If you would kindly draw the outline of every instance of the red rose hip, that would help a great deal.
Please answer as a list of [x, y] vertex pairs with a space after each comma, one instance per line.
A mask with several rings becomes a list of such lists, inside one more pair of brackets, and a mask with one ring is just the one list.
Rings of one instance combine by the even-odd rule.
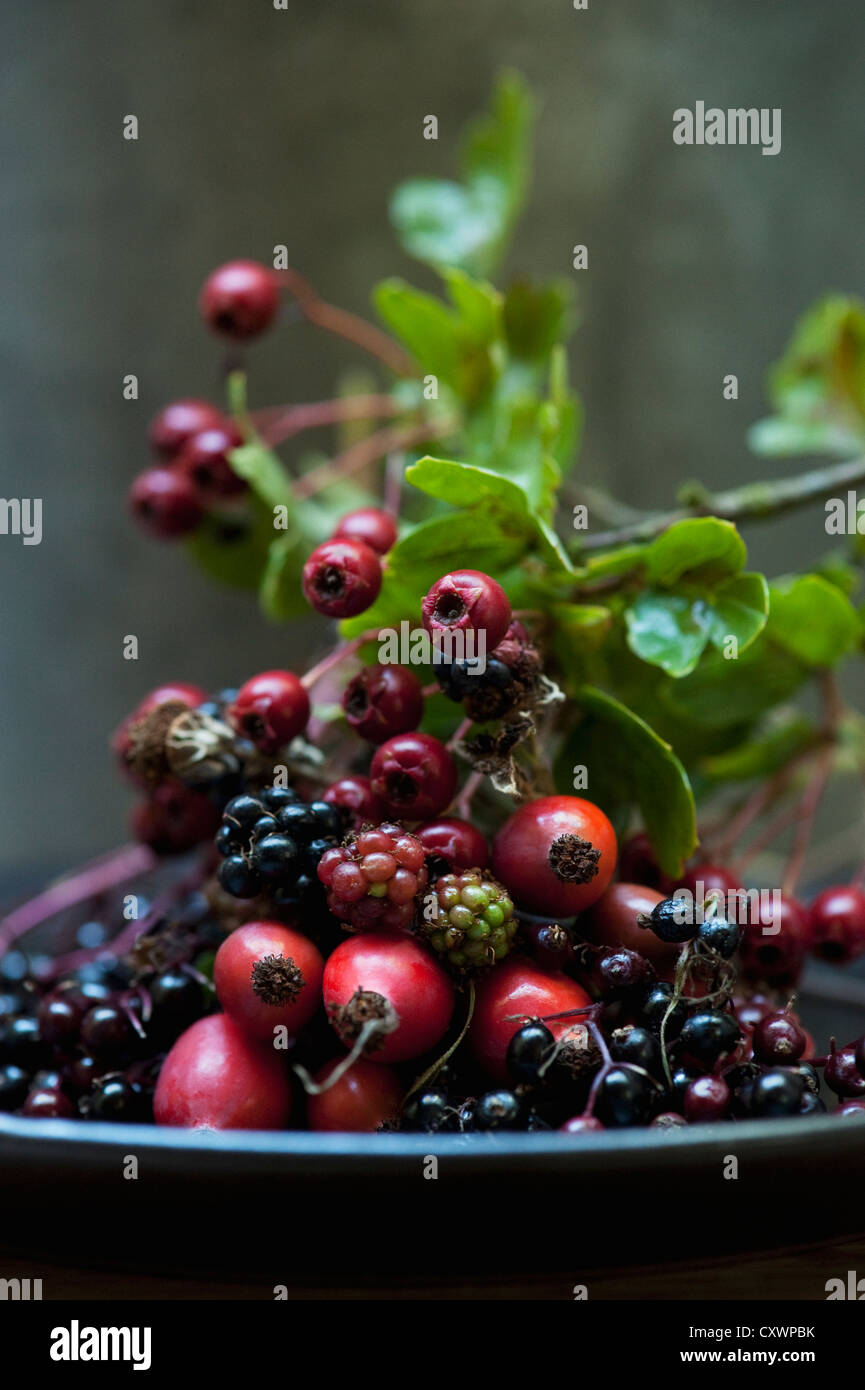
[[816, 956], [832, 963], [843, 964], [855, 959], [865, 951], [865, 893], [853, 884], [827, 888], [816, 897], [810, 908], [809, 921], [813, 940], [811, 949]]
[[259, 921], [248, 923], [234, 930], [219, 947], [214, 961], [214, 984], [219, 1001], [225, 1011], [243, 1032], [262, 1041], [273, 1041], [275, 1028], [285, 1026], [290, 1037], [296, 1036], [314, 1015], [321, 1001], [321, 983], [324, 962], [320, 952], [308, 937], [277, 922]]
[[[395, 1122], [399, 1114], [404, 1088], [395, 1071], [387, 1065], [375, 1064], [361, 1058], [329, 1089], [309, 1096], [307, 1100], [307, 1120], [310, 1130], [317, 1132], [375, 1132], [384, 1125]], [[319, 1084], [324, 1083], [344, 1058], [336, 1058], [324, 1065], [313, 1078]]]
[[617, 849], [615, 833], [606, 815], [591, 802], [571, 796], [550, 796], [528, 803], [519, 808], [500, 829], [494, 840], [492, 865], [495, 876], [505, 885], [522, 908], [537, 915], [572, 916], [589, 908], [604, 892], [615, 870]]
[[161, 1069], [154, 1097], [154, 1117], [158, 1125], [218, 1130], [235, 1129], [277, 1130], [286, 1127], [291, 1107], [291, 1087], [281, 1054], [266, 1045], [250, 1040], [226, 1014], [216, 1014], [200, 1019], [184, 1032], [170, 1050]]
[[408, 936], [370, 932], [349, 938], [336, 947], [324, 966], [323, 999], [330, 1021], [345, 1047], [350, 1048], [356, 1041], [365, 1022], [372, 1020], [382, 1023], [382, 1031], [372, 1037], [364, 1055], [375, 1064], [404, 1061], [428, 1051], [439, 1042], [449, 1026], [454, 1006], [454, 987], [439, 963]]
[[[490, 1077], [499, 1082], [507, 1081], [508, 1074], [506, 1062], [508, 1046], [512, 1037], [530, 1018], [540, 1018], [590, 1006], [591, 999], [584, 989], [566, 974], [541, 968], [525, 956], [513, 956], [505, 959], [478, 982], [475, 1009], [468, 1036], [469, 1045], [476, 1059]], [[557, 1039], [583, 1021], [579, 1016], [545, 1024]]]

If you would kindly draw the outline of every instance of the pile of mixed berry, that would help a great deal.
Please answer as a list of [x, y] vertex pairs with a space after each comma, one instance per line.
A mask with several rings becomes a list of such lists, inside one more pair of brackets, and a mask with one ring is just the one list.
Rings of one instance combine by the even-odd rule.
[[[108, 924], [89, 923], [72, 959], [29, 967], [20, 947], [0, 959], [0, 1109], [34, 1117], [127, 1121], [210, 1128], [425, 1131], [559, 1130], [571, 1134], [636, 1125], [667, 1127], [712, 1121], [822, 1114], [833, 1098], [838, 1116], [865, 1116], [865, 1038], [831, 1041], [821, 1057], [796, 1015], [793, 992], [808, 952], [841, 964], [865, 952], [865, 893], [856, 885], [828, 889], [807, 908], [788, 894], [764, 903], [721, 864], [696, 863], [678, 884], [663, 879], [644, 832], [619, 848], [611, 822], [596, 804], [574, 795], [527, 795], [518, 806], [488, 793], [477, 826], [471, 802], [498, 749], [493, 735], [469, 741], [464, 730], [477, 720], [537, 714], [544, 685], [542, 653], [492, 577], [469, 569], [440, 578], [418, 614], [428, 634], [484, 632], [489, 656], [483, 671], [459, 660], [437, 660], [429, 687], [409, 668], [361, 660], [370, 643], [350, 642], [303, 677], [273, 669], [215, 697], [183, 683], [154, 690], [126, 719], [112, 742], [124, 774], [142, 793], [132, 819], [136, 837], [158, 856], [189, 854], [192, 867], [169, 900], [114, 938]], [[305, 590], [317, 610], [341, 617], [369, 606], [394, 527], [386, 515], [368, 511], [348, 517], [306, 565]], [[436, 688], [464, 706], [466, 719], [448, 743], [418, 728]], [[322, 726], [312, 702], [337, 680], [343, 716]]]

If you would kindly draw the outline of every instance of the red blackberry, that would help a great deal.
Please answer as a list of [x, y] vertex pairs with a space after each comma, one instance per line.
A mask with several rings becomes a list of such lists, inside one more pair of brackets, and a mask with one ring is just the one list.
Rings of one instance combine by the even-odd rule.
[[504, 887], [490, 875], [479, 869], [472, 869], [459, 874], [446, 874], [437, 880], [435, 888], [424, 908], [422, 930], [432, 949], [446, 961], [452, 969], [463, 972], [494, 964], [506, 956], [511, 947], [517, 928], [513, 903]]
[[427, 888], [428, 880], [424, 848], [418, 839], [395, 824], [385, 823], [349, 836], [343, 845], [329, 850], [323, 855], [318, 866], [318, 877], [327, 890], [327, 901], [330, 911], [346, 925], [359, 931], [406, 928], [412, 926], [418, 897]]

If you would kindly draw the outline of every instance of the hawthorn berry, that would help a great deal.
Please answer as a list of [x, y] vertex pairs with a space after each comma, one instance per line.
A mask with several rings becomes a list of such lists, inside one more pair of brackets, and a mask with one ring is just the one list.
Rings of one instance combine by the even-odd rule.
[[431, 862], [443, 861], [451, 872], [459, 873], [472, 868], [485, 869], [489, 858], [489, 849], [485, 838], [477, 827], [460, 818], [443, 816], [427, 822], [419, 827], [415, 832]]
[[549, 796], [524, 804], [505, 823], [494, 838], [492, 860], [493, 872], [526, 911], [568, 917], [584, 911], [597, 901], [608, 885], [615, 868], [617, 850], [615, 832], [604, 812], [589, 801], [571, 796]]
[[355, 510], [342, 517], [333, 533], [334, 539], [362, 541], [379, 555], [385, 555], [393, 546], [397, 539], [397, 525], [390, 513], [378, 508], [368, 507]]
[[155, 451], [168, 461], [175, 459], [189, 439], [204, 431], [221, 428], [226, 424], [225, 416], [218, 408], [205, 401], [197, 399], [182, 399], [166, 405], [153, 419], [149, 428], [150, 442]]
[[308, 937], [278, 922], [253, 921], [236, 928], [217, 949], [213, 970], [213, 981], [220, 1004], [240, 1029], [253, 1038], [272, 1041], [276, 1027], [286, 1027], [289, 1037], [295, 1037], [311, 1019], [319, 1006], [324, 961], [318, 949]]
[[242, 341], [256, 337], [269, 327], [276, 314], [279, 304], [279, 284], [272, 269], [256, 261], [239, 259], [220, 266], [205, 280], [199, 299], [199, 309], [202, 317], [212, 330], [230, 339]]
[[172, 539], [189, 534], [197, 528], [203, 517], [204, 510], [194, 484], [186, 474], [174, 468], [158, 466], [144, 471], [135, 479], [129, 493], [129, 508], [134, 518], [155, 537], [162, 539]]
[[411, 820], [427, 819], [444, 811], [453, 798], [457, 784], [457, 769], [453, 756], [439, 740], [425, 733], [408, 732], [391, 737], [376, 750], [370, 766], [370, 777], [373, 791], [384, 803], [390, 813]]
[[353, 1046], [366, 1023], [376, 1023], [364, 1052], [368, 1060], [378, 1063], [405, 1061], [428, 1051], [440, 1041], [451, 1021], [454, 1004], [454, 987], [441, 965], [416, 942], [406, 935], [366, 932], [343, 941], [326, 960], [323, 978], [323, 1001], [331, 1023], [346, 1048]]
[[176, 466], [192, 483], [200, 497], [205, 501], [234, 497], [246, 491], [248, 484], [232, 468], [228, 455], [243, 443], [243, 437], [234, 425], [229, 422], [196, 433], [186, 442], [177, 460]]
[[854, 1055], [857, 1067], [861, 1075], [865, 1078], [865, 1034], [857, 1042]]
[[723, 866], [708, 862], [696, 864], [683, 875], [676, 887], [690, 892], [696, 904], [698, 898], [698, 894], [702, 894], [702, 906], [710, 896], [718, 900], [717, 911], [722, 916], [729, 900], [728, 895], [740, 893], [743, 886], [740, 880], [729, 870]]
[[[396, 1072], [390, 1067], [359, 1058], [342, 1077], [329, 1088], [307, 1097], [307, 1122], [310, 1130], [317, 1132], [374, 1132], [384, 1127], [394, 1127], [398, 1117], [404, 1088]], [[321, 1067], [314, 1077], [316, 1084], [323, 1084], [343, 1059], [335, 1058]]]
[[811, 949], [814, 955], [831, 963], [843, 964], [855, 959], [865, 951], [865, 892], [852, 884], [827, 888], [816, 897], [810, 908], [809, 921], [812, 937]]
[[511, 621], [510, 604], [502, 587], [488, 575], [482, 572], [466, 569], [443, 575], [431, 588], [422, 601], [422, 620], [424, 626], [434, 639], [451, 632], [485, 632], [485, 651], [490, 654], [505, 636]]
[[328, 617], [340, 619], [354, 616], [368, 609], [379, 595], [382, 579], [381, 562], [376, 552], [363, 542], [355, 540], [331, 539], [318, 546], [310, 555], [304, 566], [302, 577], [302, 587], [307, 600], [316, 611]]
[[264, 753], [274, 753], [304, 730], [310, 715], [310, 699], [304, 686], [296, 675], [286, 670], [269, 670], [252, 677], [241, 686], [227, 711], [228, 722]]
[[284, 1129], [291, 1110], [291, 1087], [280, 1053], [262, 1043], [251, 1040], [226, 1014], [213, 1014], [198, 1020], [180, 1036], [167, 1055], [161, 1069], [154, 1097], [154, 1117], [158, 1125], [213, 1129]]
[[582, 1016], [551, 1022], [548, 1016], [587, 1008], [592, 1003], [585, 990], [563, 972], [544, 970], [525, 956], [510, 956], [477, 983], [475, 1009], [468, 1035], [468, 1043], [473, 1054], [486, 1073], [498, 1082], [507, 1082], [507, 1050], [512, 1037], [531, 1020], [542, 1019], [556, 1040], [578, 1023]]
[[423, 716], [424, 700], [420, 680], [409, 668], [397, 665], [368, 665], [350, 680], [343, 694], [341, 704], [348, 723], [357, 734], [369, 742], [378, 745], [395, 735], [415, 729]]
[[351, 815], [356, 827], [366, 822], [380, 823], [385, 817], [384, 805], [374, 792], [369, 777], [351, 775], [340, 779], [329, 786], [323, 794], [323, 800]]

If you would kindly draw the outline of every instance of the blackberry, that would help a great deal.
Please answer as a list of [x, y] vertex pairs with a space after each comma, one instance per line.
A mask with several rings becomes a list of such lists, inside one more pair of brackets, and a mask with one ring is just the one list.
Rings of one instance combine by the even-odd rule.
[[225, 807], [215, 843], [222, 858], [217, 874], [220, 885], [234, 897], [248, 899], [266, 891], [279, 906], [312, 901], [316, 896], [315, 869], [328, 848], [333, 848], [343, 827], [342, 816], [338, 808], [322, 801], [305, 804], [291, 788], [267, 787], [257, 794], [243, 793], [233, 798]]
[[428, 879], [424, 848], [416, 837], [395, 824], [385, 823], [380, 826], [349, 835], [341, 846], [328, 848], [321, 856], [316, 867], [317, 877], [327, 890], [327, 904], [332, 914], [349, 927], [359, 931], [386, 928], [408, 928], [413, 924], [418, 899], [427, 887]]
[[434, 891], [425, 903], [421, 930], [436, 954], [441, 955], [453, 969], [463, 972], [492, 965], [504, 958], [512, 946], [517, 927], [513, 903], [505, 888], [485, 871], [474, 869], [458, 874], [447, 874], [437, 880]]

